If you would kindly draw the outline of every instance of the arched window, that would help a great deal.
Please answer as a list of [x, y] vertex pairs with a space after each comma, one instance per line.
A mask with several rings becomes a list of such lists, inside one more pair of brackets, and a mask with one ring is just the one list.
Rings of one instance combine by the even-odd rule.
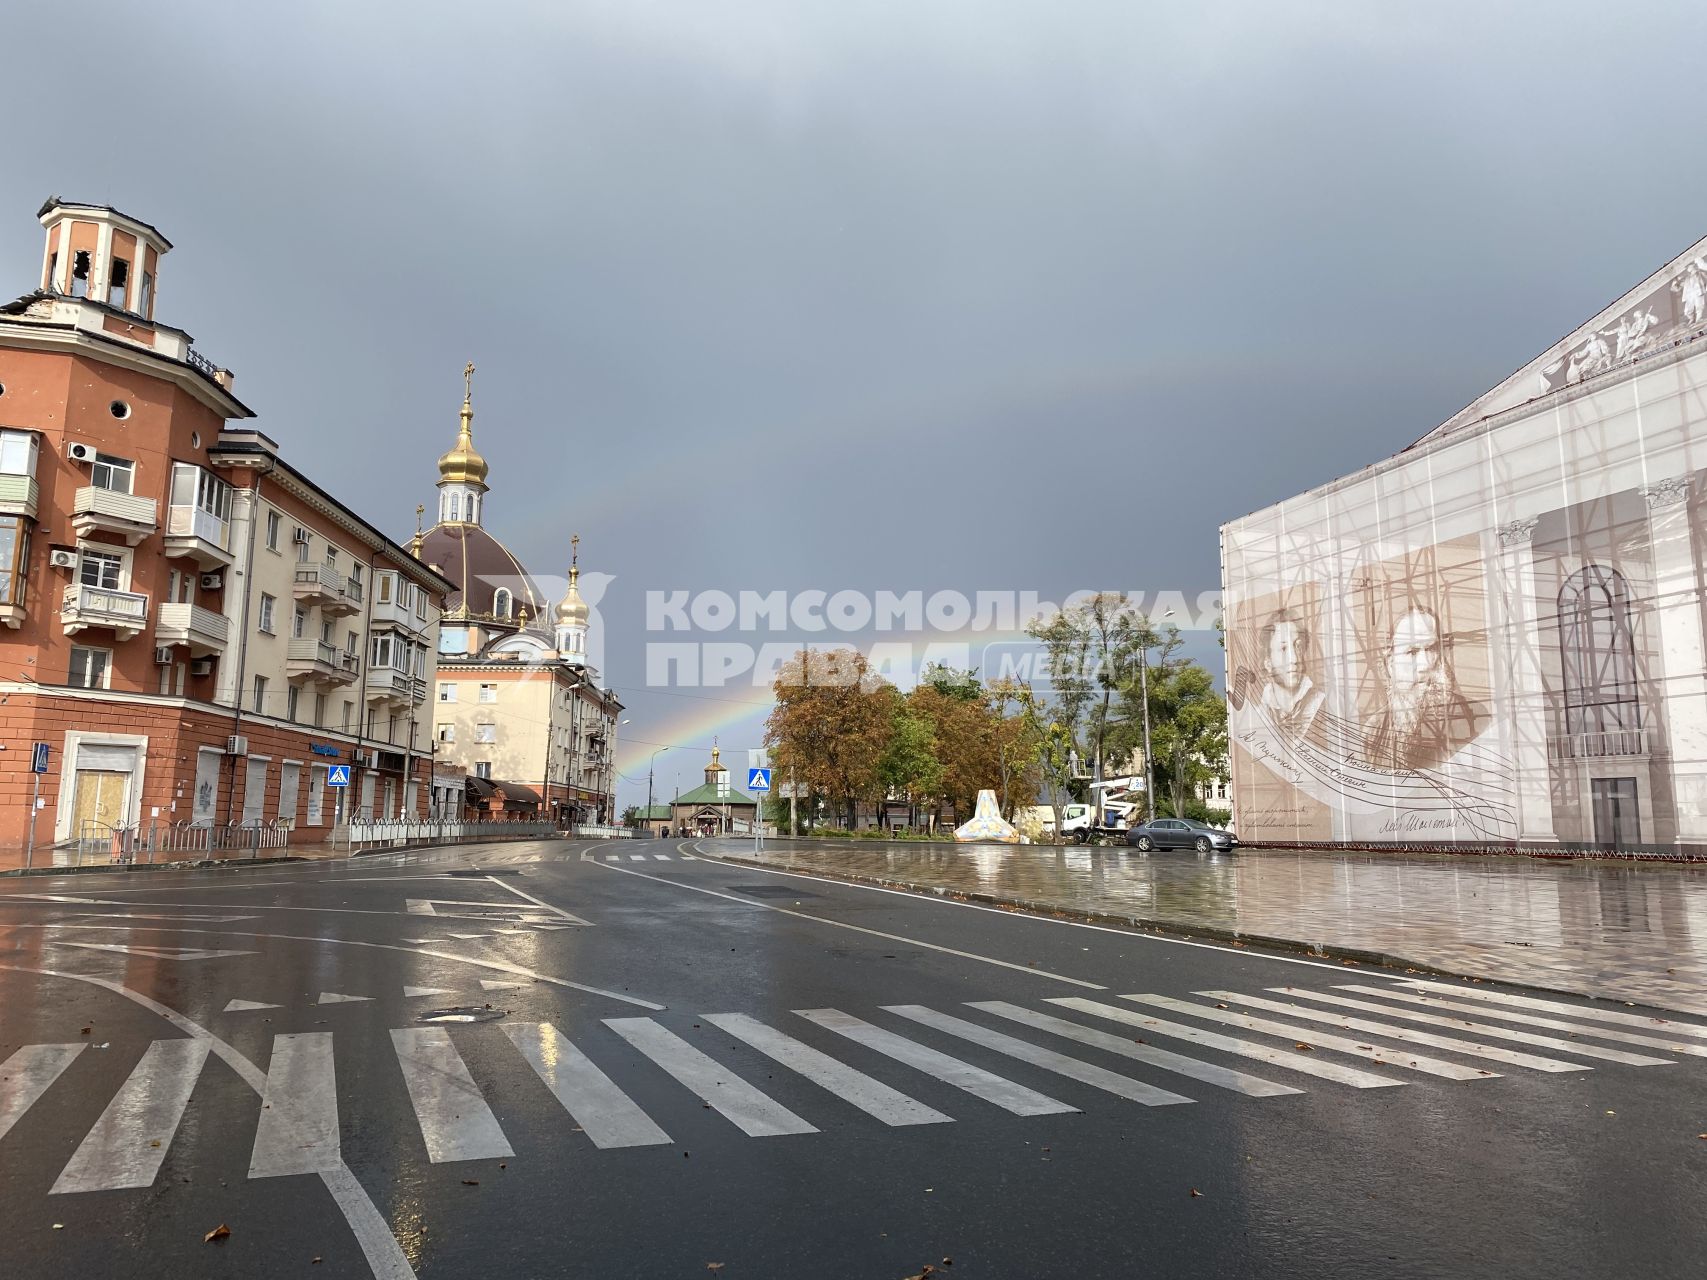
[[1629, 617], [1629, 588], [1617, 570], [1591, 563], [1569, 576], [1560, 592], [1558, 609], [1567, 732], [1574, 734], [1640, 729], [1640, 720], [1635, 649]]
[[493, 613], [495, 617], [507, 619], [511, 616], [513, 607], [513, 596], [509, 589], [499, 588], [494, 594]]

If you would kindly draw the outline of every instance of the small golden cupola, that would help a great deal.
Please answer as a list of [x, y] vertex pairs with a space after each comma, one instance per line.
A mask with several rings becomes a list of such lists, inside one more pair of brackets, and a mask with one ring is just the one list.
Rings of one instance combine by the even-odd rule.
[[556, 647], [562, 657], [571, 661], [586, 662], [586, 643], [590, 609], [579, 593], [578, 534], [572, 537], [572, 560], [565, 594], [556, 607], [554, 628]]
[[465, 367], [465, 396], [460, 413], [460, 424], [456, 443], [438, 459], [440, 500], [439, 523], [479, 523], [483, 496], [487, 491], [488, 463], [474, 446], [471, 430], [472, 419], [471, 384], [475, 365], [470, 361]]

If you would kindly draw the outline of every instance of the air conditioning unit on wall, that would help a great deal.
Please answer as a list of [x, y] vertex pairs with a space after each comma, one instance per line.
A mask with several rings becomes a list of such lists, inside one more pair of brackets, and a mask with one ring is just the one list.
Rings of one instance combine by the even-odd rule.
[[74, 462], [81, 463], [92, 463], [95, 459], [97, 451], [95, 445], [84, 442], [72, 441], [67, 444], [66, 452], [69, 459]]
[[241, 756], [247, 755], [249, 750], [248, 738], [244, 735], [234, 734], [228, 736], [226, 747], [226, 754], [230, 755]]
[[194, 658], [190, 664], [190, 674], [194, 676], [203, 677], [211, 675], [214, 669], [214, 658], [210, 657]]
[[221, 590], [223, 586], [223, 576], [220, 572], [203, 573], [200, 578], [200, 585], [203, 590]]
[[75, 569], [79, 562], [79, 552], [74, 548], [56, 548], [50, 548], [49, 563], [52, 568], [63, 569]]
[[154, 661], [156, 665], [170, 665], [174, 659], [174, 649], [170, 646], [156, 646], [154, 653]]

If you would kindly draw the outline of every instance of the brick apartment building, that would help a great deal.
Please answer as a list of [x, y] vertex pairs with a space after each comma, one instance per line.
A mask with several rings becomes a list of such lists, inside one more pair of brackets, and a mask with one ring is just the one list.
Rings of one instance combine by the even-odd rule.
[[[52, 199], [38, 213], [47, 234], [39, 287], [0, 309], [0, 847], [33, 841], [43, 863], [49, 846], [164, 825], [292, 827], [300, 841], [324, 838], [354, 815], [425, 814], [429, 800], [432, 721], [428, 693], [447, 581], [283, 458], [272, 439], [242, 422], [255, 416], [233, 393], [233, 377], [194, 349], [190, 335], [154, 319], [161, 261], [172, 246], [156, 228], [111, 208]], [[351, 766], [348, 791], [327, 787], [327, 770]], [[32, 775], [32, 744], [49, 744], [47, 772]]]

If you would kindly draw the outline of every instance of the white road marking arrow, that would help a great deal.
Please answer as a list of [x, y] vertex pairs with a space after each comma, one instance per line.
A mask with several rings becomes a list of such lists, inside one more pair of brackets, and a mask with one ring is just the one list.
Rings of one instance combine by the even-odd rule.
[[276, 1004], [257, 1002], [233, 998], [225, 1007], [223, 1012], [249, 1011], [259, 1010], [276, 1009], [282, 1007]]
[[57, 945], [124, 954], [133, 954], [180, 961], [252, 955], [257, 953], [249, 951], [197, 949], [193, 948], [160, 948], [136, 945], [75, 942], [56, 942]]
[[454, 994], [450, 989], [445, 989], [410, 986], [403, 987], [403, 997], [407, 999], [421, 997]]
[[344, 1003], [364, 1002], [371, 1001], [373, 997], [347, 995], [333, 992], [322, 992], [319, 997], [317, 1003], [321, 1005]]

